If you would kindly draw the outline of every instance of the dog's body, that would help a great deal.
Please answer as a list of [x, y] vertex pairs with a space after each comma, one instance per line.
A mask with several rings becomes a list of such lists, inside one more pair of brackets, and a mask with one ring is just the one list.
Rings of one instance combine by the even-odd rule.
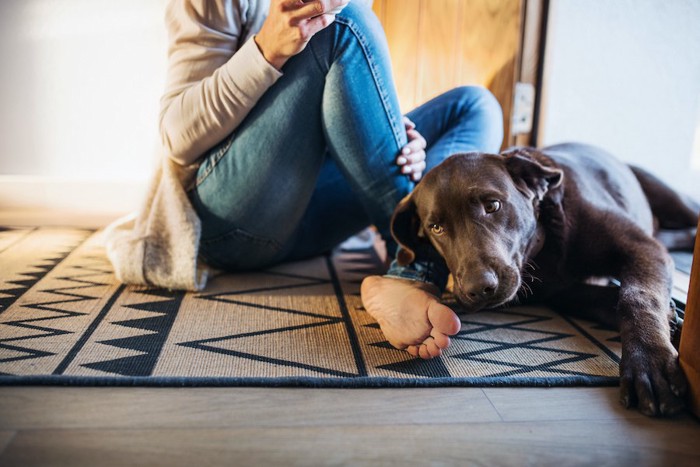
[[[467, 311], [529, 301], [549, 304], [562, 312], [597, 320], [620, 329], [622, 339], [621, 386], [623, 404], [636, 406], [649, 415], [677, 413], [683, 406], [684, 380], [671, 339], [675, 314], [670, 295], [673, 265], [665, 247], [652, 236], [657, 229], [676, 229], [665, 233], [665, 241], [672, 247], [692, 247], [699, 208], [647, 173], [625, 165], [600, 149], [581, 144], [565, 144], [538, 150], [523, 147], [498, 155], [472, 153], [453, 156], [427, 174], [411, 195], [398, 204], [392, 223], [392, 232], [401, 246], [399, 262], [410, 263], [416, 256], [436, 256], [444, 260], [454, 279], [453, 293]], [[619, 280], [620, 287], [590, 285], [593, 277], [609, 277]]]

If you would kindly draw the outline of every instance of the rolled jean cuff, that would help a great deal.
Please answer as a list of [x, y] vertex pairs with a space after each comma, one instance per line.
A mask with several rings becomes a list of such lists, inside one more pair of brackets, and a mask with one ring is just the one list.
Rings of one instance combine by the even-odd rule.
[[440, 295], [444, 292], [448, 279], [449, 271], [444, 263], [440, 262], [425, 260], [418, 260], [406, 266], [399, 265], [397, 261], [393, 260], [385, 276], [403, 279], [418, 281], [434, 285], [439, 289]]

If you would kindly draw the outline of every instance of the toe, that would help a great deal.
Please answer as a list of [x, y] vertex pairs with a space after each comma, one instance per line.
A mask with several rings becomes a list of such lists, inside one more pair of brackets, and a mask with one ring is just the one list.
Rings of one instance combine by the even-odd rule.
[[434, 329], [446, 335], [453, 335], [458, 333], [461, 328], [461, 322], [455, 313], [448, 307], [436, 301], [430, 303], [428, 310], [428, 318]]
[[431, 331], [431, 336], [435, 342], [436, 346], [442, 349], [448, 348], [452, 340], [447, 335], [440, 333], [442, 332], [436, 331], [434, 327]]
[[648, 416], [656, 416], [658, 413], [658, 408], [653, 393], [652, 385], [649, 377], [645, 374], [640, 374], [635, 379], [634, 384], [638, 399], [638, 407], [640, 412]]
[[413, 345], [406, 347], [406, 349], [405, 350], [411, 355], [415, 357], [418, 357], [419, 355], [419, 346]]
[[442, 350], [436, 343], [434, 339], [430, 338], [425, 342], [425, 346], [427, 349], [427, 351], [431, 358], [435, 358], [441, 356], [442, 352]]
[[687, 381], [676, 360], [672, 360], [667, 366], [666, 371], [670, 385], [671, 390], [676, 397], [683, 398], [687, 392]]
[[632, 376], [621, 376], [620, 381], [620, 401], [623, 406], [628, 409], [633, 407], [637, 405], [636, 396], [634, 392], [634, 382]]
[[419, 347], [419, 354], [420, 358], [425, 359], [432, 359], [433, 357], [430, 352], [427, 345], [424, 344]]

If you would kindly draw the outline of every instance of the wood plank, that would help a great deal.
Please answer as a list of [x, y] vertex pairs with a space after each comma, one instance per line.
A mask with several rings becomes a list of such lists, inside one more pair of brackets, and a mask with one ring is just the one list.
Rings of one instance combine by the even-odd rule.
[[485, 393], [504, 421], [544, 421], [567, 420], [602, 420], [625, 419], [645, 419], [644, 415], [635, 410], [626, 410], [618, 401], [619, 387], [603, 387], [591, 388], [579, 387], [577, 388], [484, 388]]
[[0, 431], [0, 454], [4, 451], [16, 434], [16, 432], [14, 431]]
[[402, 112], [406, 113], [414, 108], [417, 104], [417, 82], [418, 64], [417, 55], [420, 44], [419, 29], [420, 0], [382, 0], [383, 14], [382, 23], [389, 47], [392, 65], [392, 72]]
[[[682, 332], [679, 352], [681, 366], [687, 377], [690, 389], [689, 402], [693, 412], [700, 417], [700, 236], [696, 236], [693, 259], [691, 270], [687, 303], [684, 326]], [[698, 218], [698, 227], [700, 230], [700, 218]]]
[[[515, 79], [518, 73], [520, 45], [521, 5], [524, 0], [475, 0], [468, 2], [460, 0], [383, 0], [373, 7], [381, 19], [388, 41], [394, 77], [402, 111], [407, 112], [431, 98], [451, 89], [463, 85], [482, 85], [488, 87], [498, 99], [504, 110], [504, 124], [508, 136]], [[510, 140], [506, 139], [504, 145], [508, 145]]]
[[465, 3], [465, 10], [461, 15], [461, 28], [463, 32], [460, 37], [459, 47], [460, 53], [455, 57], [459, 62], [458, 76], [464, 81], [483, 84], [490, 89], [499, 101], [503, 109], [505, 134], [504, 146], [510, 145], [509, 131], [512, 108], [514, 84], [518, 73], [517, 67], [519, 63], [522, 0], [473, 0]]
[[443, 423], [473, 422], [501, 420], [480, 388], [370, 389], [247, 388], [127, 388], [0, 387], [0, 429], [101, 428], [174, 428], [298, 426], [422, 424], [439, 420]]
[[422, 103], [454, 87], [459, 82], [457, 64], [460, 55], [459, 50], [460, 25], [458, 20], [462, 2], [458, 0], [442, 0], [438, 1], [422, 0], [421, 7], [418, 35], [420, 39], [420, 45], [418, 49], [418, 65], [417, 102]]
[[700, 447], [697, 442], [699, 429], [696, 425], [664, 420], [636, 420], [623, 423], [619, 421], [580, 422], [478, 423], [458, 425], [407, 425], [375, 427], [359, 426], [335, 427], [145, 430], [37, 430], [20, 431], [0, 457], [0, 464], [6, 466], [147, 465], [151, 466], [198, 465], [360, 465], [474, 465], [630, 465], [641, 466], [676, 465], [696, 465], [700, 458]]

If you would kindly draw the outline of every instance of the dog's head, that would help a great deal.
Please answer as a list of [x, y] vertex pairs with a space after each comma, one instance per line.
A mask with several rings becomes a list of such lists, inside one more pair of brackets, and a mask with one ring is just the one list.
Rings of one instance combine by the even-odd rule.
[[411, 194], [399, 202], [392, 219], [392, 234], [401, 247], [397, 259], [400, 264], [407, 264], [415, 260], [415, 252], [422, 246], [430, 244], [444, 259], [454, 279], [454, 295], [470, 311], [500, 305], [514, 298], [521, 285], [521, 271], [533, 242], [537, 229], [538, 204], [549, 191], [561, 184], [563, 175], [561, 170], [543, 165], [534, 156], [534, 150], [518, 149], [498, 155], [474, 153], [453, 155], [428, 173]]

